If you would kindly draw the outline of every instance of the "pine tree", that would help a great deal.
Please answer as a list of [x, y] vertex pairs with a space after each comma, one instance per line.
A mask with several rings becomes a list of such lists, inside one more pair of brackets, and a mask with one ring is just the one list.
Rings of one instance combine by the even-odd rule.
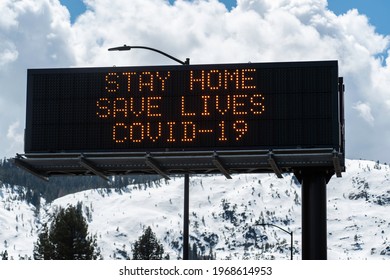
[[159, 260], [163, 259], [164, 250], [162, 244], [158, 241], [156, 236], [152, 230], [149, 225], [139, 239], [135, 242], [133, 250], [133, 259], [136, 260]]
[[44, 224], [42, 231], [38, 236], [38, 241], [34, 245], [33, 257], [37, 260], [47, 260], [54, 259], [54, 247], [50, 240], [47, 224]]
[[75, 206], [71, 206], [66, 209], [61, 208], [55, 216], [49, 230], [46, 225], [40, 235], [39, 234], [38, 240], [34, 247], [34, 259], [69, 260], [86, 260], [97, 259], [99, 256], [99, 252], [96, 243], [96, 237], [92, 237], [88, 235], [88, 226], [80, 208], [78, 210]]
[[1, 259], [2, 260], [8, 260], [8, 253], [6, 249], [4, 252], [0, 253]]

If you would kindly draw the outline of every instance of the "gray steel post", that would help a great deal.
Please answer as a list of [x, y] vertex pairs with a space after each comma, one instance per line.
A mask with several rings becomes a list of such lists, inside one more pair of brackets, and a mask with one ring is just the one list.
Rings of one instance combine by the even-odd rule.
[[314, 169], [306, 169], [302, 171], [302, 259], [307, 260], [327, 260], [327, 212], [326, 193], [327, 175], [326, 170], [312, 168]]
[[184, 199], [183, 228], [183, 260], [188, 260], [189, 258], [189, 174], [185, 174], [184, 177]]

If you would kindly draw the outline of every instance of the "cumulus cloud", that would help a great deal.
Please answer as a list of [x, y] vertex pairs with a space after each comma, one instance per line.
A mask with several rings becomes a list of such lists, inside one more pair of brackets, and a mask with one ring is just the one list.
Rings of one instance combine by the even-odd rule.
[[[216, 0], [176, 0], [172, 5], [166, 0], [85, 0], [88, 9], [71, 26], [68, 11], [56, 0], [3, 0], [0, 5], [0, 12], [5, 16], [0, 19], [0, 61], [5, 66], [0, 69], [1, 98], [0, 109], [17, 108], [21, 113], [24, 109], [26, 68], [39, 67], [98, 66], [172, 64], [167, 58], [142, 50], [133, 50], [129, 52], [107, 52], [108, 48], [125, 44], [132, 45], [144, 45], [158, 48], [183, 60], [189, 56], [192, 64], [211, 63], [316, 60], [339, 60], [340, 74], [344, 79], [346, 86], [345, 106], [346, 110], [347, 156], [351, 158], [367, 158], [389, 162], [390, 154], [390, 141], [385, 141], [379, 146], [374, 139], [384, 139], [385, 135], [390, 135], [390, 121], [388, 117], [390, 110], [390, 78], [389, 37], [377, 33], [367, 17], [352, 9], [339, 17], [327, 9], [327, 0], [238, 0], [236, 7], [229, 11], [223, 4]], [[22, 127], [24, 114], [12, 112], [12, 118], [1, 113], [0, 130], [6, 131], [17, 115]], [[370, 133], [361, 128], [362, 116], [368, 126]], [[15, 85], [9, 86], [10, 80]]]
[[0, 67], [3, 67], [10, 63], [14, 62], [18, 57], [18, 52], [16, 49], [15, 45], [11, 42], [8, 42], [6, 39], [0, 42]]
[[371, 125], [373, 125], [375, 120], [372, 114], [371, 113], [371, 108], [369, 104], [361, 102], [357, 102], [353, 107], [354, 109], [358, 111], [360, 116], [368, 123]]
[[10, 144], [9, 148], [8, 149], [12, 151], [16, 149], [22, 149], [23, 147], [23, 133], [20, 132], [20, 122], [18, 121], [16, 121], [9, 126], [6, 137]]

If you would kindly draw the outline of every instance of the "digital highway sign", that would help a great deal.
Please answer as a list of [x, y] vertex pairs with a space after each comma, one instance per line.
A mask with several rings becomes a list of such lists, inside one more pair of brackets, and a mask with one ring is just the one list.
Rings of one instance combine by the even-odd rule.
[[199, 65], [86, 68], [47, 69], [28, 69], [27, 108], [25, 139], [25, 153], [123, 152], [243, 150], [332, 148], [339, 151], [342, 145], [340, 123], [340, 105], [338, 83], [338, 61], [259, 63]]

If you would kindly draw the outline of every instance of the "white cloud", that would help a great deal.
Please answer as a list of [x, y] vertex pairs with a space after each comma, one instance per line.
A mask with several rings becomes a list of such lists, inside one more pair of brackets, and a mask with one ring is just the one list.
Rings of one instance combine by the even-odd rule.
[[390, 100], [386, 100], [386, 102], [385, 103], [389, 110], [390, 112]]
[[375, 120], [371, 112], [371, 108], [369, 104], [361, 102], [357, 102], [353, 107], [354, 109], [358, 111], [360, 116], [368, 123], [371, 125], [374, 125], [374, 122]]
[[23, 147], [23, 138], [24, 140], [23, 133], [19, 131], [22, 130], [22, 131], [24, 130], [20, 128], [20, 123], [21, 122], [17, 121], [13, 123], [8, 127], [7, 136], [6, 134], [8, 142], [9, 140], [10, 145], [8, 149], [12, 151], [13, 151], [16, 149], [17, 149], [21, 150]]
[[[339, 59], [340, 73], [345, 79], [346, 87], [345, 104], [346, 110], [347, 156], [353, 158], [366, 158], [384, 161], [390, 160], [390, 147], [390, 141], [384, 141], [379, 148], [374, 139], [381, 139], [390, 134], [389, 106], [390, 94], [390, 69], [389, 46], [390, 38], [376, 33], [368, 18], [354, 9], [339, 17], [327, 10], [327, 0], [238, 0], [238, 6], [229, 11], [217, 0], [199, 0], [195, 1], [177, 0], [172, 6], [167, 0], [86, 0], [88, 10], [78, 18], [74, 25], [70, 25], [69, 12], [55, 0], [3, 0], [0, 9], [1, 14], [8, 15], [0, 19], [0, 41], [7, 43], [0, 44], [0, 62], [6, 63], [4, 70], [0, 69], [0, 83], [2, 93], [0, 97], [0, 132], [6, 130], [16, 117], [23, 127], [24, 113], [24, 108], [26, 67], [47, 67], [133, 65], [170, 64], [174, 62], [157, 54], [141, 50], [133, 50], [129, 52], [108, 52], [107, 48], [124, 44], [143, 45], [158, 48], [183, 60], [188, 56], [193, 64], [204, 63], [247, 62]], [[376, 127], [369, 134], [361, 128], [361, 117]]]
[[0, 4], [0, 11], [2, 12], [2, 16], [0, 18], [0, 27], [6, 29], [11, 27], [17, 25], [16, 14], [16, 13], [12, 7], [13, 3], [14, 5], [13, 1], [1, 1]]
[[14, 61], [18, 58], [18, 52], [13, 44], [5, 41], [1, 42], [0, 43], [0, 67], [4, 67], [6, 64], [11, 63]]

